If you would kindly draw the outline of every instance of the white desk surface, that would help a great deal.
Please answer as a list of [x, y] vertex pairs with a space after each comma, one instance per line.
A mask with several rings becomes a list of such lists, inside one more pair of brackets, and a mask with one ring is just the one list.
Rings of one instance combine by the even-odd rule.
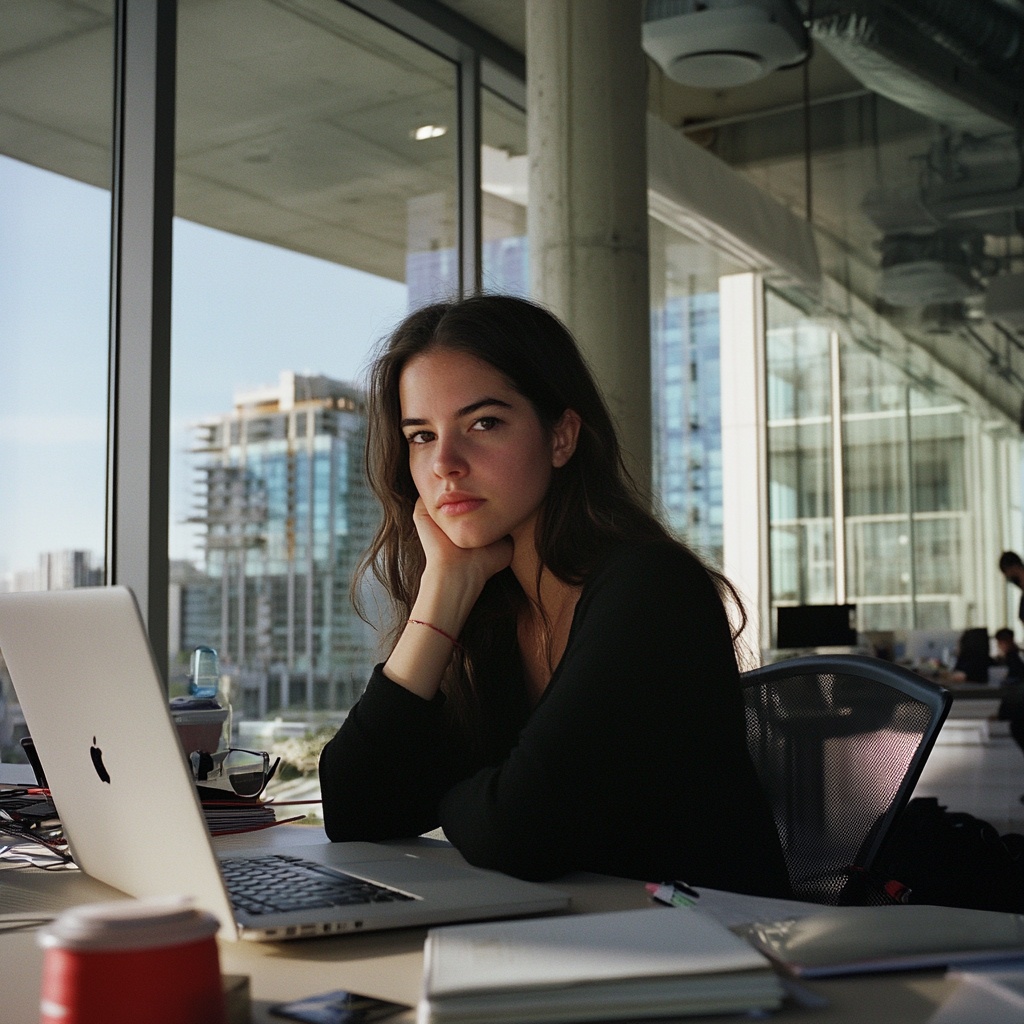
[[[221, 967], [225, 973], [249, 975], [253, 1024], [282, 1024], [282, 1018], [271, 1015], [268, 1009], [275, 1003], [339, 989], [343, 989], [414, 1005], [419, 995], [424, 927], [277, 943], [220, 942]], [[920, 972], [818, 981], [805, 988], [829, 1001], [826, 1007], [812, 1008], [788, 1005], [770, 1019], [810, 1024], [897, 1021], [901, 1024], [924, 1024], [957, 986], [939, 972]], [[36, 1024], [39, 1019], [38, 998], [42, 955], [32, 931], [0, 932], [2, 1024]], [[76, 873], [46, 874], [35, 869], [4, 868], [0, 870], [0, 912], [28, 911], [40, 905], [33, 892], [43, 885], [68, 905], [122, 895]], [[574, 913], [637, 908], [651, 905], [641, 882], [582, 874], [559, 880], [557, 886], [571, 893]], [[321, 828], [282, 825], [263, 832], [217, 840], [218, 846], [234, 848], [324, 841]], [[724, 919], [742, 912], [744, 898], [710, 892], [704, 894], [704, 908]], [[414, 840], [399, 845], [427, 857], [458, 857], [453, 849], [432, 841]], [[411, 1012], [393, 1020], [398, 1024], [413, 1020]], [[709, 1022], [720, 1024], [728, 1017], [707, 1018]]]

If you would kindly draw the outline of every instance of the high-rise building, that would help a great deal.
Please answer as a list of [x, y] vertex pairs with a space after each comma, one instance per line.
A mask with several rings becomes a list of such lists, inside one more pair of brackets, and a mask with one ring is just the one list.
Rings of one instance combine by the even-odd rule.
[[11, 591], [62, 590], [102, 585], [104, 572], [102, 565], [93, 565], [93, 552], [82, 549], [65, 549], [39, 553], [36, 568], [14, 572], [0, 583], [0, 590]]
[[197, 427], [198, 505], [193, 521], [202, 526], [205, 579], [190, 578], [181, 585], [179, 615], [182, 651], [204, 643], [218, 649], [223, 669], [232, 676], [235, 703], [244, 715], [263, 717], [273, 710], [343, 708], [350, 706], [365, 683], [376, 656], [376, 633], [355, 611], [349, 596], [355, 569], [372, 536], [378, 512], [362, 471], [366, 421], [362, 392], [350, 385], [324, 377], [283, 372], [277, 386], [237, 395], [233, 412], [204, 421]]
[[662, 386], [652, 389], [655, 487], [666, 524], [690, 546], [719, 566], [723, 558], [719, 319], [717, 292], [669, 297], [651, 312], [652, 378]]

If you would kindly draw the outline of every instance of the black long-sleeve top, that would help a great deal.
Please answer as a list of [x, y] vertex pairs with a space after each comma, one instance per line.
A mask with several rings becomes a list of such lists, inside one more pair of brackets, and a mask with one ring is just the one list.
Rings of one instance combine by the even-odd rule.
[[694, 557], [678, 546], [662, 543], [621, 547], [584, 583], [563, 656], [538, 704], [530, 711], [524, 696], [503, 701], [486, 753], [474, 754], [446, 713], [443, 695], [428, 702], [388, 679], [378, 665], [363, 695], [320, 757], [320, 774], [326, 831], [331, 840], [375, 840], [417, 835], [439, 826], [470, 863], [530, 879], [550, 879], [570, 870], [586, 870], [646, 880], [683, 879], [693, 884], [763, 895], [789, 895], [789, 885], [776, 829], [747, 753], [739, 676], [725, 609], [708, 573]]

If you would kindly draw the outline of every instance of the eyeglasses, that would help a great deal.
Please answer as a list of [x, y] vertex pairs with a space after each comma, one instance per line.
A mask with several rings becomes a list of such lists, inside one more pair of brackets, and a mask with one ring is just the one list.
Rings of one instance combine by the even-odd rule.
[[192, 752], [189, 756], [193, 776], [198, 784], [213, 788], [228, 790], [241, 797], [255, 797], [261, 794], [275, 773], [280, 763], [279, 756], [271, 766], [269, 753], [265, 751], [255, 751], [238, 748], [229, 748], [212, 753], [201, 751]]

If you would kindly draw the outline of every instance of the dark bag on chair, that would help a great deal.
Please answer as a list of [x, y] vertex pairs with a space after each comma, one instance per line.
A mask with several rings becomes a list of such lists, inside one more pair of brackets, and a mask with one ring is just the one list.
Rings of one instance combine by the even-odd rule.
[[925, 904], [1024, 913], [1024, 836], [1013, 833], [1001, 836], [991, 824], [968, 813], [949, 811], [934, 798], [914, 798], [905, 807], [871, 870], [853, 876], [844, 903], [896, 903]]

